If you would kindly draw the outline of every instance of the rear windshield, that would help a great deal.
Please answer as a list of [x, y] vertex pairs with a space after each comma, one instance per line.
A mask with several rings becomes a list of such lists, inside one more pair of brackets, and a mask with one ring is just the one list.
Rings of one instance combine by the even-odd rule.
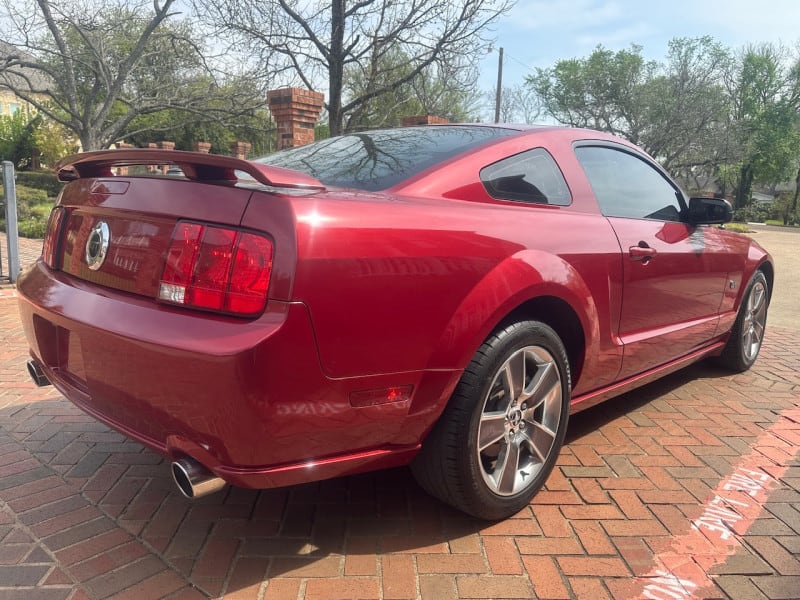
[[386, 189], [428, 168], [490, 140], [516, 133], [513, 129], [495, 127], [451, 126], [419, 127], [390, 130], [380, 130], [350, 134], [275, 153], [254, 161], [301, 171], [311, 175], [327, 186], [346, 187], [372, 191]]

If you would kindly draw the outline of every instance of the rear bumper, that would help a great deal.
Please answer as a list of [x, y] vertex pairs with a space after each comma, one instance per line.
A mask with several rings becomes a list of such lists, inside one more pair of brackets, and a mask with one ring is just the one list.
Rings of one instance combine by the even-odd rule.
[[[408, 463], [418, 449], [420, 439], [432, 423], [459, 374], [452, 372], [415, 372], [367, 375], [344, 379], [328, 379], [322, 372], [309, 313], [304, 304], [270, 301], [267, 312], [256, 320], [240, 320], [161, 306], [147, 299], [108, 290], [53, 272], [39, 262], [19, 278], [20, 314], [33, 357], [41, 362], [45, 375], [68, 399], [99, 420], [168, 457], [191, 456], [230, 483], [246, 487], [275, 487]], [[414, 385], [412, 400], [354, 409], [349, 400], [351, 392], [403, 385]]]

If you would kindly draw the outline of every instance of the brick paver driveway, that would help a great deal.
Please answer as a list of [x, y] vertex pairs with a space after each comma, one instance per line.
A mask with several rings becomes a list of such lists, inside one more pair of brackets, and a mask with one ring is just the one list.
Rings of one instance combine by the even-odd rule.
[[174, 491], [167, 466], [159, 457], [77, 411], [52, 388], [35, 389], [25, 373], [26, 350], [11, 289], [0, 297], [0, 598], [205, 598], [430, 598], [436, 600], [452, 598], [736, 598], [800, 598], [800, 329], [770, 327], [761, 356], [752, 371], [734, 377], [709, 365], [701, 364], [575, 416], [556, 470], [532, 505], [511, 519], [491, 525], [465, 517], [425, 496], [403, 469], [262, 492], [234, 489], [191, 503]]

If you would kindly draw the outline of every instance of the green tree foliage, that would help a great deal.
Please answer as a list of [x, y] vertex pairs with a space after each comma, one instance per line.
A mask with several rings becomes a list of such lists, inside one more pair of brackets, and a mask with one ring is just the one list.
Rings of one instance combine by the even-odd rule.
[[434, 115], [444, 117], [453, 122], [464, 122], [477, 117], [475, 91], [475, 71], [467, 65], [459, 65], [453, 68], [434, 65], [422, 71], [406, 82], [397, 86], [392, 94], [370, 95], [373, 90], [390, 86], [393, 79], [404, 79], [413, 68], [407, 56], [398, 49], [381, 57], [379, 62], [367, 70], [354, 66], [345, 71], [343, 91], [346, 97], [370, 97], [347, 115], [344, 127], [347, 131], [386, 126], [400, 126], [403, 116]]
[[641, 133], [646, 124], [644, 96], [647, 84], [652, 77], [656, 64], [643, 60], [640, 46], [632, 46], [630, 50], [620, 50], [615, 53], [599, 45], [588, 58], [575, 58], [558, 61], [552, 69], [537, 69], [537, 74], [527, 79], [541, 98], [546, 111], [560, 122], [576, 127], [586, 127], [603, 130], [626, 137], [634, 143], [641, 143]]
[[528, 78], [528, 82], [540, 97], [546, 111], [560, 122], [578, 127], [585, 127], [607, 131], [627, 138], [634, 143], [642, 143], [641, 137], [647, 123], [645, 98], [648, 92], [647, 87], [657, 66], [643, 59], [640, 46], [632, 46], [630, 50], [611, 51], [599, 45], [588, 58], [559, 60], [554, 67], [547, 69], [538, 69], [536, 74]]
[[728, 59], [726, 51], [709, 37], [694, 39], [677, 38], [670, 43], [666, 64], [644, 60], [640, 46], [614, 52], [599, 46], [588, 58], [559, 60], [553, 68], [539, 70], [527, 81], [541, 99], [545, 111], [560, 122], [574, 126], [604, 130], [630, 140], [661, 160], [668, 167], [690, 168], [708, 160], [709, 149], [699, 140], [720, 125], [727, 111], [721, 81]]
[[800, 162], [800, 61], [795, 57], [791, 63], [785, 49], [769, 44], [749, 46], [739, 53], [728, 74], [728, 89], [732, 102], [731, 124], [737, 133], [741, 159], [737, 163], [739, 173], [734, 199], [735, 207], [741, 208], [749, 202], [753, 183], [776, 184], [791, 179]]
[[729, 104], [722, 82], [722, 77], [731, 60], [730, 52], [710, 37], [696, 38], [677, 38], [670, 41], [665, 65], [659, 65], [645, 87], [643, 98], [648, 125], [643, 135], [643, 142], [650, 153], [660, 159], [670, 170], [688, 180], [699, 166], [712, 171], [729, 158], [732, 151], [730, 133], [726, 120], [729, 110]]
[[748, 203], [753, 183], [772, 185], [792, 179], [800, 161], [800, 63], [783, 49], [772, 45], [749, 47], [736, 54], [709, 37], [672, 39], [665, 62], [645, 61], [639, 46], [614, 52], [599, 46], [589, 57], [562, 60], [528, 78], [527, 83], [539, 97], [547, 114], [564, 124], [603, 130], [619, 135], [641, 146], [691, 187], [699, 189], [715, 181], [724, 193], [735, 189], [735, 206], [742, 207]]
[[255, 157], [274, 151], [275, 125], [265, 107], [264, 96], [259, 87], [249, 79], [239, 78], [226, 85], [238, 89], [225, 91], [230, 95], [250, 99], [246, 106], [232, 114], [227, 102], [217, 97], [210, 97], [205, 104], [198, 104], [196, 112], [190, 113], [181, 110], [171, 109], [140, 116], [133, 120], [122, 134], [125, 141], [144, 148], [149, 143], [167, 140], [175, 142], [175, 149], [191, 150], [195, 142], [211, 142], [211, 153], [226, 154], [230, 152], [230, 143], [234, 141], [245, 141], [252, 144], [252, 153]]
[[36, 116], [32, 117], [20, 109], [12, 115], [0, 115], [0, 160], [12, 161], [17, 169], [28, 167], [30, 159], [34, 151], [36, 131], [41, 122], [41, 118]]
[[53, 166], [57, 161], [71, 153], [76, 152], [76, 142], [69, 131], [62, 124], [46, 119], [42, 119], [40, 124], [35, 130], [33, 134], [33, 140], [36, 147], [40, 153], [41, 164], [45, 166]]
[[224, 86], [219, 86], [206, 64], [198, 39], [189, 22], [178, 18], [174, 0], [108, 0], [100, 7], [86, 0], [0, 0], [7, 16], [0, 24], [3, 29], [0, 36], [14, 45], [3, 45], [0, 61], [0, 84], [11, 89], [40, 112], [73, 132], [85, 150], [107, 147], [119, 139], [137, 117], [169, 109], [191, 114], [198, 114], [212, 97], [227, 102], [228, 111], [234, 112], [251, 99], [226, 96]]

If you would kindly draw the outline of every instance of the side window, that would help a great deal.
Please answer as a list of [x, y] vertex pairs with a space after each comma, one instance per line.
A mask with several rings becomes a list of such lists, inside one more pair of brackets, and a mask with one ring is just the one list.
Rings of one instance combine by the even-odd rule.
[[658, 171], [644, 160], [626, 152], [612, 148], [596, 146], [584, 146], [575, 149], [576, 155], [586, 174], [602, 212], [606, 216], [669, 221], [680, 221], [681, 207], [678, 197], [678, 190]]
[[488, 193], [494, 198], [529, 203], [558, 205], [565, 206], [571, 204], [571, 196], [563, 176], [552, 156], [541, 147], [515, 155], [483, 168], [480, 173], [480, 177]]

